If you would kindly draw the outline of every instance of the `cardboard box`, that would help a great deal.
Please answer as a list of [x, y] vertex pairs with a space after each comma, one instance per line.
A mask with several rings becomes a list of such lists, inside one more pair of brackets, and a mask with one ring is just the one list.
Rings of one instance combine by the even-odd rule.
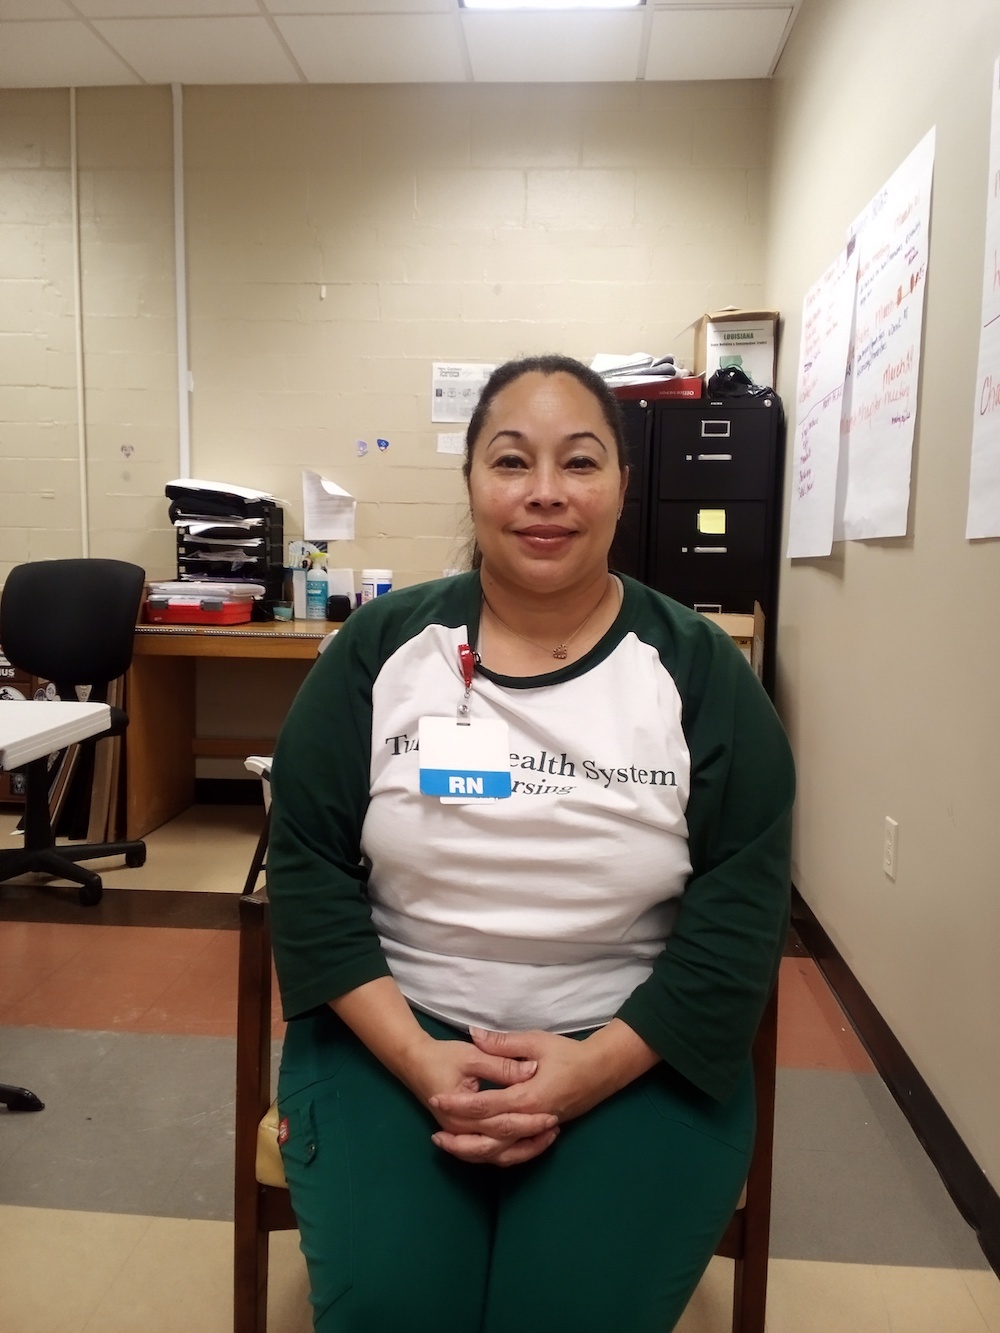
[[708, 612], [703, 612], [708, 618], [725, 630], [741, 650], [759, 679], [762, 677], [764, 648], [765, 618], [760, 604], [755, 602], [753, 614], [743, 614]]
[[774, 387], [776, 370], [777, 330], [779, 312], [771, 310], [744, 310], [730, 308], [704, 314], [695, 324], [694, 368], [697, 373], [704, 373], [707, 380], [716, 370], [732, 365], [738, 365], [759, 386]]

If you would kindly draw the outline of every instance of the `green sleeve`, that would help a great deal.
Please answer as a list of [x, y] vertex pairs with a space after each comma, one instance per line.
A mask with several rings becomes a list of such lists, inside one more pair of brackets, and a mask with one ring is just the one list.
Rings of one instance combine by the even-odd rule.
[[721, 631], [698, 628], [678, 650], [678, 663], [669, 664], [683, 698], [683, 725], [691, 756], [691, 786], [687, 814], [692, 871], [681, 900], [674, 928], [649, 977], [630, 996], [617, 1014], [686, 1078], [719, 1102], [730, 1097], [744, 1068], [763, 1009], [776, 980], [789, 918], [791, 815], [794, 792], [794, 771], [787, 739], [770, 702], [745, 660]]
[[267, 868], [274, 954], [285, 1019], [291, 1019], [390, 971], [371, 919], [366, 893], [368, 870], [361, 862], [361, 829], [369, 801], [372, 689], [380, 658], [364, 608], [350, 619], [310, 671], [290, 711], [279, 738], [272, 767], [272, 822]]

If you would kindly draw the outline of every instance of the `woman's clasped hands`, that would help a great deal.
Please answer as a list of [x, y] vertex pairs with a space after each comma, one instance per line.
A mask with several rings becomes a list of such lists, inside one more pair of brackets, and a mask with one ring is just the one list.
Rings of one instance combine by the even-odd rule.
[[436, 1078], [433, 1092], [422, 1097], [441, 1127], [432, 1137], [437, 1146], [466, 1162], [508, 1167], [531, 1160], [553, 1146], [562, 1123], [582, 1114], [655, 1062], [656, 1056], [624, 1025], [616, 1020], [584, 1041], [540, 1031], [494, 1032], [471, 1028], [472, 1042], [435, 1042], [438, 1052], [424, 1051], [425, 1064], [421, 1081], [425, 1088]]

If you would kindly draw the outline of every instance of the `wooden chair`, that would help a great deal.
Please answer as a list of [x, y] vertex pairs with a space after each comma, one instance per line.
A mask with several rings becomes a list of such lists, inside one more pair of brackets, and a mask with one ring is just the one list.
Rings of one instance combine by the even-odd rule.
[[[277, 1116], [272, 1112], [270, 1128], [262, 1125], [271, 1107], [271, 949], [266, 892], [262, 889], [241, 895], [239, 905], [240, 920], [235, 1117], [234, 1266], [234, 1333], [266, 1333], [269, 1233], [297, 1228], [286, 1186], [277, 1145]], [[271, 1156], [267, 1151], [266, 1135], [273, 1137]], [[258, 1138], [266, 1139], [261, 1148], [258, 1170]]]
[[[240, 922], [235, 1123], [234, 1333], [266, 1333], [268, 1250], [269, 1233], [296, 1228], [277, 1146], [277, 1114], [272, 1102], [270, 1066], [271, 1030], [271, 951], [266, 890], [242, 894], [239, 905]], [[744, 1194], [715, 1253], [735, 1260], [735, 1275], [732, 1333], [764, 1333], [768, 1262], [777, 1029], [777, 992], [770, 998], [753, 1047], [758, 1123], [757, 1136]]]
[[735, 1260], [732, 1333], [764, 1333], [768, 1272], [777, 1045], [778, 993], [776, 986], [769, 999], [754, 1041], [752, 1055], [754, 1068], [757, 1121], [756, 1138], [746, 1184], [739, 1204], [716, 1250], [717, 1255]]

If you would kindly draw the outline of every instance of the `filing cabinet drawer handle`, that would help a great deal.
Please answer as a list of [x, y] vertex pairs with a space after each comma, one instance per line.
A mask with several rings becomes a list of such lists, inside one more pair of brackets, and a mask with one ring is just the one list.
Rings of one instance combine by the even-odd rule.
[[701, 434], [702, 438], [728, 438], [731, 433], [731, 422], [728, 420], [701, 420]]
[[728, 550], [727, 546], [695, 546], [693, 549], [694, 554], [726, 554]]
[[706, 453], [696, 455], [696, 461], [701, 462], [731, 462], [733, 459], [733, 455], [729, 453], [714, 453], [710, 454]]

